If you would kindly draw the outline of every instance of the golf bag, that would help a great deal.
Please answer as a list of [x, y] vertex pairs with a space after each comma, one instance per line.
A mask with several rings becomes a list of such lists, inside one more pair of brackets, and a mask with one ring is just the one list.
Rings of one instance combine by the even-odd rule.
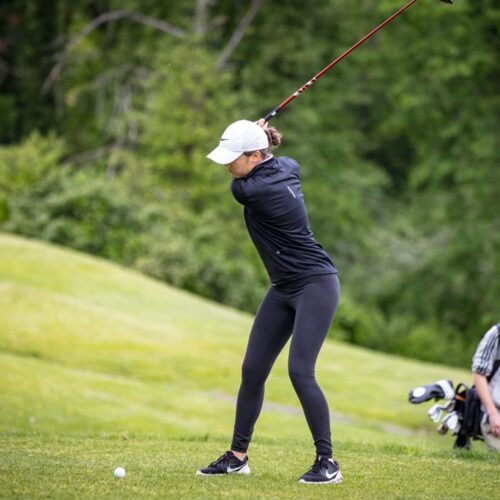
[[428, 411], [429, 418], [434, 422], [441, 422], [437, 430], [442, 436], [449, 431], [456, 437], [454, 447], [470, 449], [471, 440], [482, 440], [481, 425], [483, 417], [481, 409], [481, 402], [475, 387], [469, 387], [460, 382], [454, 390], [451, 380], [442, 380], [431, 384], [415, 388], [409, 392], [409, 402], [413, 404], [420, 404], [431, 399], [448, 401], [446, 405], [435, 404]]
[[470, 440], [483, 440], [481, 429], [481, 423], [483, 418], [483, 414], [481, 408], [481, 401], [477, 392], [474, 386], [468, 387], [462, 383], [457, 386], [455, 393], [455, 410], [459, 416], [460, 425], [456, 433], [455, 448], [470, 448]]
[[[428, 411], [429, 418], [436, 423], [441, 422], [437, 430], [441, 434], [445, 434], [450, 430], [456, 436], [454, 447], [470, 449], [471, 440], [484, 440], [481, 430], [481, 423], [486, 420], [486, 416], [483, 412], [480, 398], [475, 387], [469, 387], [463, 383], [459, 383], [454, 390], [452, 380], [441, 380], [434, 383], [412, 389], [409, 394], [409, 402], [413, 404], [420, 404], [431, 399], [448, 401], [446, 405], [435, 404]], [[500, 368], [500, 359], [494, 362], [492, 370], [487, 379], [489, 383]], [[500, 325], [496, 326], [500, 329]]]

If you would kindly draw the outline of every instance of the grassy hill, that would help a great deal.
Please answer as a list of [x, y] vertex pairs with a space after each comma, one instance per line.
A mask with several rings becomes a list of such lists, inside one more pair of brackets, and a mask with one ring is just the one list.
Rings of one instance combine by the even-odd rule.
[[[235, 396], [239, 385], [240, 367], [253, 317], [210, 302], [99, 259], [57, 247], [8, 235], [0, 235], [0, 409], [0, 491], [8, 496], [166, 496], [255, 496], [258, 490], [264, 496], [305, 497], [304, 486], [294, 483], [313, 458], [309, 432], [287, 375], [285, 351], [279, 359], [266, 387], [266, 405], [257, 426], [250, 457], [255, 456], [253, 477], [246, 484], [242, 478], [230, 478], [222, 484], [193, 477], [194, 470], [227, 449], [233, 424]], [[465, 476], [464, 495], [476, 483], [476, 494], [490, 496], [490, 473], [498, 468], [498, 459], [476, 446], [474, 453], [460, 454], [451, 451], [452, 439], [439, 437], [427, 421], [424, 408], [407, 404], [408, 388], [442, 378], [470, 382], [469, 372], [377, 353], [328, 340], [318, 360], [317, 375], [331, 405], [335, 452], [345, 471], [346, 482], [335, 491], [350, 496], [419, 493], [422, 487], [413, 473], [419, 469], [429, 494], [444, 492], [431, 482], [445, 474], [462, 478], [451, 492], [460, 497], [462, 480]], [[130, 474], [119, 483], [110, 476], [114, 466], [126, 463]], [[291, 470], [265, 472], [275, 456], [281, 457]], [[416, 490], [407, 490], [414, 481]]]

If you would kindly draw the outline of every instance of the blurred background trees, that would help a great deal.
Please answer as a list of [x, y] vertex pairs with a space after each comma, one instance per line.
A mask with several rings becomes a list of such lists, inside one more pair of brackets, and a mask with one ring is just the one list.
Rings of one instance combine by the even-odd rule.
[[[246, 233], [240, 207], [230, 196], [228, 174], [204, 158], [226, 125], [237, 118], [260, 118], [334, 58], [401, 5], [396, 0], [363, 0], [354, 6], [339, 0], [293, 0], [284, 3], [261, 0], [192, 0], [169, 2], [125, 0], [55, 0], [51, 2], [5, 0], [0, 7], [0, 229], [65, 245], [108, 258], [223, 303], [254, 312], [269, 282]], [[492, 0], [456, 2], [453, 7], [422, 0], [364, 45], [296, 101], [273, 122], [284, 134], [284, 144], [277, 153], [294, 157], [302, 164], [303, 186], [314, 234], [333, 256], [342, 276], [343, 298], [332, 334], [359, 345], [445, 363], [467, 364], [477, 340], [491, 324], [498, 321], [500, 253], [499, 93], [500, 5]]]

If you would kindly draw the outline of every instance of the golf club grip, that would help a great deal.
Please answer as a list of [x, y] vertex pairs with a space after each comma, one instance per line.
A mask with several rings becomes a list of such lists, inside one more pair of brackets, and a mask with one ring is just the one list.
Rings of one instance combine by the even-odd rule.
[[[353, 51], [390, 22], [414, 4], [418, 0], [410, 0], [409, 2], [394, 13], [388, 18], [367, 34], [342, 54], [324, 68], [306, 83], [297, 90], [264, 117], [265, 122], [267, 122], [277, 114], [293, 100], [314, 83], [322, 76]], [[441, 0], [447, 3], [451, 3], [451, 0]]]
[[264, 116], [264, 120], [266, 123], [268, 122], [281, 111], [282, 107], [281, 109], [279, 105], [278, 107], [275, 108], [270, 112], [268, 114]]

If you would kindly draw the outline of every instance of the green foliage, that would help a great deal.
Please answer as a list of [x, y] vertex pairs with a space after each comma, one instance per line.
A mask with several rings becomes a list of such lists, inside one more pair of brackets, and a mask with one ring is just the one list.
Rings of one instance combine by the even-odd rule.
[[141, 132], [139, 144], [143, 167], [152, 173], [154, 181], [168, 190], [183, 191], [189, 206], [197, 212], [208, 207], [217, 207], [220, 203], [220, 197], [227, 194], [227, 174], [222, 175], [222, 168], [208, 162], [205, 155], [216, 145], [219, 135], [232, 117], [236, 118], [236, 98], [231, 88], [231, 75], [214, 71], [214, 56], [198, 45], [176, 46], [164, 42], [150, 62], [154, 70], [146, 86], [147, 92], [143, 108], [136, 114]]
[[[456, 335], [456, 331], [451, 327], [441, 324], [419, 324], [412, 318], [413, 327], [409, 326], [405, 327], [400, 323], [396, 328], [392, 325], [392, 333], [393, 341], [389, 351], [402, 354], [403, 356], [414, 357], [428, 361], [432, 361], [436, 359], [451, 360], [458, 364], [465, 366], [469, 366], [471, 356], [462, 339]], [[401, 323], [405, 320], [397, 318]]]
[[[341, 304], [335, 318], [335, 322], [330, 334], [335, 338], [339, 338], [354, 344], [361, 345], [371, 348], [381, 348], [383, 343], [385, 344], [381, 350], [389, 350], [384, 348], [388, 347], [389, 341], [387, 334], [385, 321], [378, 310], [374, 308], [371, 310], [358, 304], [349, 294], [342, 291]], [[383, 337], [380, 332], [384, 332]]]
[[75, 175], [65, 172], [54, 171], [34, 185], [19, 191], [9, 204], [10, 217], [5, 226], [6, 230], [33, 237], [37, 237], [125, 263], [131, 263], [140, 248], [139, 242], [135, 236], [148, 223], [147, 216], [140, 212], [140, 208], [132, 203], [118, 186], [101, 178], [94, 178], [93, 173], [82, 172]]
[[[440, 325], [438, 331], [454, 330], [454, 343], [470, 355], [476, 338], [497, 320], [497, 307], [500, 285], [493, 275], [499, 264], [500, 240], [496, 228], [499, 223], [499, 200], [497, 187], [500, 183], [498, 146], [494, 131], [497, 127], [500, 100], [497, 93], [498, 67], [491, 62], [496, 58], [498, 44], [492, 43], [491, 30], [498, 29], [499, 8], [490, 3], [485, 10], [478, 11], [474, 4], [459, 3], [451, 10], [449, 20], [442, 13], [430, 17], [424, 9], [412, 11], [411, 23], [400, 23], [401, 29], [413, 33], [414, 39], [406, 54], [396, 51], [385, 54], [390, 66], [406, 70], [389, 84], [388, 92], [391, 97], [391, 114], [380, 124], [378, 137], [400, 136], [412, 154], [412, 163], [406, 174], [409, 208], [390, 223], [391, 227], [410, 226], [412, 233], [405, 244], [416, 256], [411, 267], [397, 266], [398, 274], [387, 287], [386, 279], [380, 296], [386, 314], [394, 318], [403, 310], [411, 313], [416, 320]], [[440, 41], [432, 44], [421, 32], [431, 35], [439, 31]], [[416, 78], [414, 67], [419, 67], [420, 78]], [[396, 263], [399, 259], [394, 253], [391, 258]]]
[[15, 100], [12, 96], [4, 95], [0, 95], [0, 129], [1, 131], [0, 142], [13, 142], [16, 138], [16, 134], [15, 125], [18, 119], [18, 115]]
[[56, 169], [64, 153], [64, 142], [53, 134], [43, 138], [38, 132], [34, 132], [20, 144], [0, 148], [0, 188], [4, 194], [10, 194], [14, 193], [18, 190], [34, 185], [50, 172]]
[[58, 15], [64, 7], [64, 1], [59, 0], [45, 4], [36, 1], [6, 0], [0, 4], [0, 33], [2, 57], [0, 75], [0, 143], [11, 143], [29, 135], [33, 131], [38, 130], [45, 133], [51, 129], [55, 119], [54, 106], [56, 100], [53, 95], [41, 94], [41, 88], [53, 62], [49, 54], [48, 47], [54, 48], [53, 42], [58, 29]]
[[258, 267], [251, 262], [256, 259], [240, 224], [235, 224], [232, 228], [227, 224], [224, 232], [216, 230], [220, 227], [219, 215], [215, 212], [207, 211], [195, 217], [188, 213], [178, 206], [168, 224], [160, 224], [145, 236], [145, 253], [136, 260], [135, 266], [148, 274], [201, 295], [238, 308], [254, 312], [266, 288], [266, 281]]
[[0, 148], [0, 224], [8, 220], [10, 216], [9, 205], [9, 199], [14, 200], [23, 190], [28, 189], [35, 185], [57, 168], [64, 151], [64, 145], [62, 140], [53, 135], [43, 138], [38, 132], [34, 132], [21, 144], [8, 146]]

